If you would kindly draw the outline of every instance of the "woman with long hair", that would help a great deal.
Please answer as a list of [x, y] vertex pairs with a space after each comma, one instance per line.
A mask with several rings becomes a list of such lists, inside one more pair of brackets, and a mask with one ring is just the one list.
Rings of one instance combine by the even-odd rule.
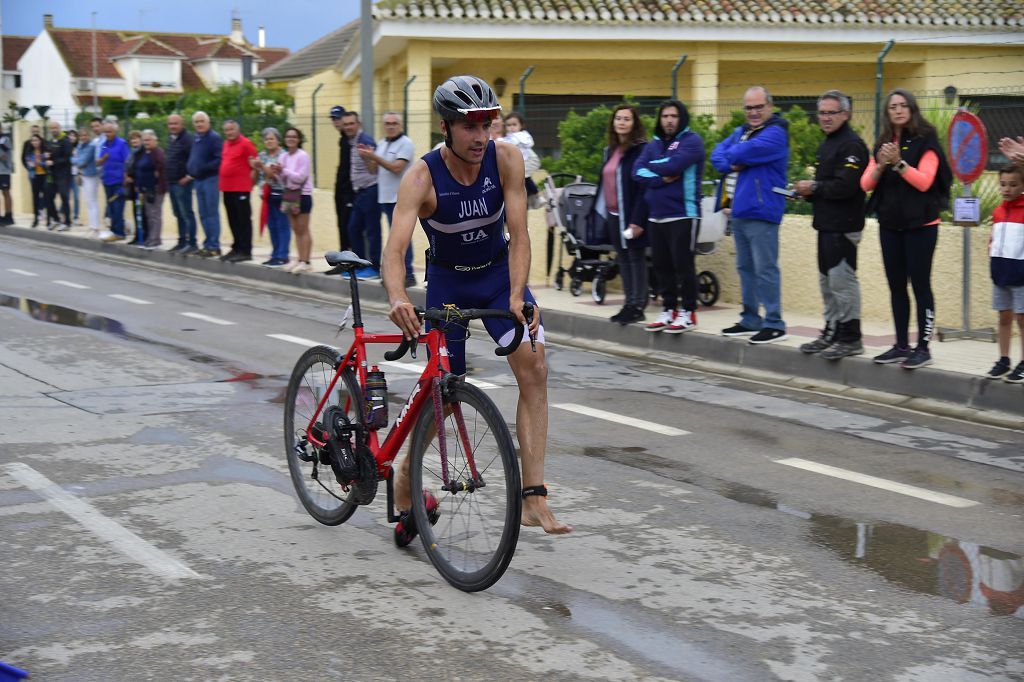
[[[31, 227], [38, 227], [40, 213], [46, 208], [46, 192], [47, 172], [44, 141], [40, 135], [34, 134], [30, 137], [28, 153], [24, 156], [24, 164], [29, 174], [33, 208], [33, 222]], [[48, 213], [47, 224], [50, 225], [50, 217]]]
[[309, 226], [310, 215], [312, 207], [312, 187], [311, 168], [309, 156], [302, 148], [304, 136], [296, 127], [290, 127], [283, 133], [286, 152], [282, 159], [280, 176], [284, 190], [283, 194], [282, 210], [287, 216], [295, 237], [298, 254], [298, 261], [289, 271], [295, 274], [312, 271], [311, 261], [312, 239]]
[[611, 321], [624, 325], [644, 320], [644, 310], [647, 301], [648, 281], [645, 251], [649, 241], [645, 231], [647, 211], [643, 187], [633, 178], [633, 166], [646, 142], [644, 127], [636, 108], [630, 104], [620, 104], [612, 111], [607, 130], [607, 145], [603, 151], [603, 162], [599, 177], [595, 213], [603, 218], [608, 241], [617, 247], [617, 256], [625, 297], [624, 304], [620, 311], [611, 317]]
[[[930, 279], [941, 211], [948, 208], [952, 174], [933, 125], [924, 118], [914, 95], [905, 89], [893, 89], [886, 97], [882, 128], [861, 181], [862, 189], [872, 193], [867, 206], [867, 214], [877, 214], [883, 263], [889, 288], [896, 338], [895, 346], [873, 359], [878, 364], [900, 363], [904, 369], [914, 369], [932, 364], [929, 345], [935, 326], [934, 299]], [[912, 349], [909, 340], [910, 301], [907, 290], [908, 279], [914, 294], [918, 326], [917, 346]]]

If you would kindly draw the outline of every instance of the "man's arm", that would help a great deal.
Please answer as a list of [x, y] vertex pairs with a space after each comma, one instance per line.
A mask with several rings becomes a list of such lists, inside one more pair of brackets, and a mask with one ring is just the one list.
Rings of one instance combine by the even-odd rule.
[[404, 258], [416, 226], [420, 210], [433, 190], [429, 169], [424, 161], [418, 160], [402, 179], [387, 241], [382, 254], [382, 279], [391, 307], [389, 317], [402, 331], [406, 339], [414, 339], [419, 335], [420, 321], [406, 292]]
[[656, 186], [664, 184], [662, 176], [650, 170], [648, 167], [649, 162], [654, 158], [658, 151], [656, 142], [652, 140], [646, 143], [644, 147], [641, 151], [634, 165], [633, 176], [635, 181], [645, 187], [650, 186]]
[[[527, 324], [522, 311], [531, 260], [531, 251], [527, 220], [527, 200], [524, 182], [525, 166], [522, 155], [518, 149], [510, 144], [497, 142], [496, 146], [498, 155], [498, 165], [504, 198], [504, 204], [509, 235], [510, 309], [522, 323]], [[530, 325], [530, 331], [535, 332], [539, 324], [539, 315], [535, 314]]]
[[738, 137], [740, 129], [737, 129], [728, 137], [717, 145], [716, 145], [711, 154], [710, 159], [713, 166], [719, 173], [726, 174], [732, 172], [732, 164], [727, 155]]
[[788, 159], [789, 153], [788, 134], [780, 125], [774, 125], [766, 128], [760, 133], [743, 142], [737, 143], [724, 155], [733, 166], [756, 166], [775, 162], [781, 159]]
[[698, 135], [694, 134], [681, 139], [676, 149], [658, 158], [649, 159], [645, 168], [663, 178], [680, 176], [686, 168], [699, 163], [703, 163], [704, 157], [704, 150], [702, 140]]
[[868, 160], [868, 153], [866, 147], [858, 140], [849, 142], [841, 146], [837, 153], [839, 158], [834, 177], [819, 181], [814, 190], [814, 195], [821, 198], [832, 200], [840, 200], [852, 198], [860, 192], [860, 181]]

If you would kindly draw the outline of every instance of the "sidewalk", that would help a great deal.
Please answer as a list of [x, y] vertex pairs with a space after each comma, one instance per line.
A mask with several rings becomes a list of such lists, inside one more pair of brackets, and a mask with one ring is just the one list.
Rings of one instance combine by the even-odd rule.
[[[833, 362], [800, 353], [797, 346], [817, 336], [821, 320], [786, 314], [789, 338], [769, 345], [753, 346], [744, 338], [723, 338], [718, 331], [738, 321], [738, 306], [719, 303], [698, 311], [698, 329], [685, 334], [673, 335], [645, 332], [641, 325], [620, 326], [607, 320], [622, 304], [621, 294], [611, 291], [602, 306], [591, 299], [589, 283], [578, 298], [543, 283], [529, 284], [542, 307], [546, 332], [554, 342], [563, 341], [614, 353], [646, 358], [656, 354], [679, 365], [719, 374], [815, 390], [1013, 428], [1024, 428], [1024, 386], [982, 378], [999, 354], [994, 343], [975, 340], [956, 340], [932, 343], [934, 365], [910, 372], [896, 365], [876, 366], [870, 358], [893, 345], [892, 331], [885, 322], [863, 324], [865, 354]], [[269, 257], [269, 247], [254, 245], [253, 262], [230, 264], [213, 259], [180, 256], [161, 250], [148, 251], [119, 242], [105, 243], [89, 238], [81, 226], [64, 233], [27, 228], [27, 216], [20, 216], [15, 226], [0, 229], [0, 235], [76, 247], [86, 252], [100, 252], [213, 274], [231, 275], [334, 294], [341, 292], [338, 280], [318, 274], [327, 269], [320, 252], [314, 252], [314, 273], [294, 275], [257, 264]], [[360, 284], [361, 297], [368, 302], [387, 302], [379, 281]], [[656, 302], [647, 309], [649, 321], [658, 312]], [[1015, 361], [1020, 342], [1015, 336], [1011, 355]], [[422, 284], [411, 293], [422, 302]]]

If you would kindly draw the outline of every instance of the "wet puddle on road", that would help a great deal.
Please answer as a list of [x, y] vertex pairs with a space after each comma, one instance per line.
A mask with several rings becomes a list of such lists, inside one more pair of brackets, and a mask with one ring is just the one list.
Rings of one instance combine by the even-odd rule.
[[992, 615], [1024, 618], [1024, 557], [1008, 552], [928, 531], [893, 523], [868, 523], [832, 515], [812, 513], [786, 506], [769, 492], [741, 484], [695, 474], [688, 465], [647, 453], [642, 447], [616, 449], [584, 448], [583, 455], [637, 468], [715, 493], [733, 501], [776, 510], [805, 520], [809, 523], [808, 540], [831, 551], [844, 561], [870, 570], [893, 584], [921, 593], [943, 597], [961, 604], [970, 603], [986, 608]]

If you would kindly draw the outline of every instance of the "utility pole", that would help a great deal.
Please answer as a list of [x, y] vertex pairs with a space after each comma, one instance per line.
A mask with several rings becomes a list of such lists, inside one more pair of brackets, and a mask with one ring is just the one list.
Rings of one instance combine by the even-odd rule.
[[361, 88], [361, 124], [364, 131], [373, 138], [375, 122], [373, 81], [374, 77], [372, 19], [371, 13], [372, 5], [372, 0], [361, 0], [360, 46], [361, 50], [360, 78]]
[[97, 69], [97, 47], [96, 24], [96, 11], [91, 12], [92, 22], [92, 94], [94, 114], [98, 114]]

